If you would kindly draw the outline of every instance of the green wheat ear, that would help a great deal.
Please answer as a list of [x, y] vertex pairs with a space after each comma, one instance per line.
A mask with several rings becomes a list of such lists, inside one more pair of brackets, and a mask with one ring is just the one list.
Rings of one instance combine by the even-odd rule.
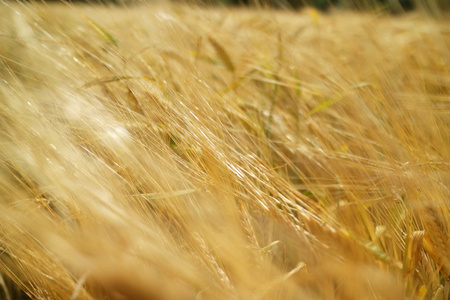
[[325, 101], [313, 108], [308, 114], [309, 116], [317, 113], [329, 107], [343, 99], [344, 97], [348, 92], [360, 89], [364, 87], [369, 87], [367, 86], [373, 87], [372, 83], [362, 82], [354, 85], [349, 88], [345, 91], [341, 93], [339, 93], [332, 97], [332, 98]]
[[106, 39], [111, 43], [117, 47], [119, 47], [117, 40], [109, 33], [99, 25], [91, 19], [88, 17], [84, 15], [82, 15], [82, 18], [86, 19], [91, 26], [95, 29]]
[[208, 39], [211, 44], [215, 50], [217, 54], [224, 64], [227, 69], [231, 72], [233, 73], [235, 72], [235, 68], [233, 63], [228, 53], [223, 46], [218, 43], [214, 38], [210, 37]]

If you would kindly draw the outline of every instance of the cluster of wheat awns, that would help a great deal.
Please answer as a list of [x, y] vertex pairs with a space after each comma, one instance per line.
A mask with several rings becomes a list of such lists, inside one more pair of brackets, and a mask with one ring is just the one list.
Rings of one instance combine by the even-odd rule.
[[290, 12], [192, 8], [165, 4], [120, 8], [10, 3], [0, 3], [0, 124], [1, 128], [0, 177], [0, 299], [15, 299], [21, 290], [34, 299], [445, 299], [449, 296], [450, 251], [448, 206], [450, 177], [450, 38], [448, 21], [432, 20], [414, 14], [396, 18], [381, 15], [338, 12], [325, 16], [313, 11]]

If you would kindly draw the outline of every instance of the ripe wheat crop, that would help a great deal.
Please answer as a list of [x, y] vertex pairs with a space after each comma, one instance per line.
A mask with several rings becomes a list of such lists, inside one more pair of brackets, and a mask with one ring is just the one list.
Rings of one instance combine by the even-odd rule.
[[450, 215], [450, 21], [415, 13], [392, 17], [379, 11], [362, 13], [338, 11], [322, 14], [312, 10], [290, 11], [262, 9], [196, 7], [165, 2], [121, 7], [1, 2], [0, 15], [0, 299], [419, 299], [448, 299], [450, 292]]

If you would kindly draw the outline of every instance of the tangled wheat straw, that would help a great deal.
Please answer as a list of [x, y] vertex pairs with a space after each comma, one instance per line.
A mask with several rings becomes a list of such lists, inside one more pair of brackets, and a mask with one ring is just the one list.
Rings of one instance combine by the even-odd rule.
[[0, 192], [0, 294], [2, 299], [73, 299], [447, 299], [449, 295], [448, 206], [450, 177], [450, 40], [449, 21], [413, 14], [396, 17], [335, 11], [326, 16], [315, 13], [241, 9], [196, 8], [165, 3], [117, 8], [95, 6], [1, 2], [0, 47], [1, 147]]

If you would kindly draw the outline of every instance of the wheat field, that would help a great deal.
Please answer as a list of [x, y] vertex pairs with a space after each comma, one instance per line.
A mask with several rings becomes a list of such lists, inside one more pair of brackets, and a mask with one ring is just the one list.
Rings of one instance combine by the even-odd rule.
[[205, 7], [162, 2], [121, 7], [88, 5], [0, 2], [0, 299], [314, 299], [450, 299], [450, 227], [450, 21], [416, 12], [393, 17], [379, 10], [362, 13], [334, 10], [326, 14], [310, 9], [291, 11], [265, 9]]

